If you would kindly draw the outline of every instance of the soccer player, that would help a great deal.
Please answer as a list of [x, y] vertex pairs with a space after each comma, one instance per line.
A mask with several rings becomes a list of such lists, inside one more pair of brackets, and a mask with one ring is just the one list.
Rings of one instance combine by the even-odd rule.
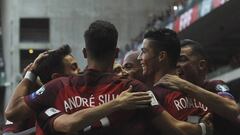
[[[114, 59], [117, 55], [118, 49], [116, 49], [118, 34], [114, 25], [105, 21], [95, 21], [89, 26], [84, 35], [86, 46], [83, 51], [84, 55], [88, 62], [87, 68], [81, 75], [56, 79], [45, 85], [36, 92], [30, 95], [24, 97], [25, 104], [20, 107], [24, 110], [34, 110], [38, 115], [37, 119], [43, 129], [45, 134], [64, 134], [64, 133], [108, 135], [113, 134], [126, 135], [137, 135], [150, 134], [155, 131], [159, 131], [159, 133], [172, 135], [188, 133], [192, 135], [196, 134], [206, 134], [206, 126], [210, 127], [209, 123], [197, 125], [176, 120], [162, 108], [154, 98], [152, 98], [151, 106], [149, 108], [130, 110], [117, 110], [120, 106], [113, 102], [118, 95], [132, 85], [133, 91], [141, 91], [148, 90], [145, 85], [136, 80], [123, 79], [112, 73]], [[111, 107], [110, 113], [105, 114], [104, 118], [101, 114], [104, 112], [100, 112], [93, 114], [91, 112], [99, 109], [99, 105], [104, 105], [103, 103], [108, 103], [103, 107], [109, 108]], [[93, 118], [96, 121], [93, 123]], [[111, 105], [107, 104], [112, 103]]]
[[120, 76], [124, 78], [128, 78], [129, 76], [128, 72], [124, 69], [123, 69], [122, 65], [118, 63], [114, 63], [113, 68], [113, 72], [119, 76]]
[[[21, 83], [17, 86], [16, 90], [13, 95], [6, 110], [6, 115], [10, 120], [17, 121], [16, 123], [6, 126], [5, 135], [11, 134], [24, 135], [35, 132], [35, 130], [29, 130], [22, 131], [23, 126], [26, 126], [27, 124], [25, 119], [32, 121], [31, 125], [33, 128], [35, 121], [35, 117], [30, 117], [33, 111], [29, 110], [29, 111], [25, 110], [23, 115], [21, 111], [22, 107], [18, 108], [19, 105], [23, 104], [23, 100], [19, 100], [24, 96], [27, 95], [31, 89], [30, 85], [33, 85], [35, 78], [35, 74], [39, 76], [41, 80], [44, 84], [53, 79], [63, 76], [78, 75], [80, 70], [77, 65], [75, 58], [71, 54], [70, 46], [66, 45], [58, 49], [53, 51], [53, 50], [45, 52], [39, 55], [34, 62], [34, 63], [30, 65], [25, 69], [29, 71]], [[117, 98], [111, 103], [115, 103], [120, 108], [124, 108], [128, 109], [137, 107], [138, 106], [144, 107], [144, 104], [149, 104], [151, 100], [150, 99], [151, 97], [146, 93], [138, 93], [136, 94], [133, 92], [130, 93], [129, 90], [124, 92]], [[108, 104], [104, 104], [103, 106], [98, 107], [97, 113], [101, 114], [106, 111], [111, 109], [103, 107]], [[37, 128], [37, 135], [42, 134], [42, 130], [39, 127], [39, 122], [36, 126]], [[22, 115], [18, 115], [19, 111]], [[146, 101], [139, 101], [140, 100], [145, 100]], [[25, 120], [22, 122], [19, 120]]]
[[[191, 84], [192, 83], [196, 85], [206, 89], [205, 91], [201, 90], [195, 92], [208, 92], [204, 94], [206, 94], [204, 97], [200, 94], [196, 94], [198, 98], [202, 98], [206, 99], [206, 95], [208, 95], [209, 99], [209, 100], [206, 100], [201, 99], [201, 102], [205, 102], [205, 104], [209, 107], [211, 107], [211, 110], [226, 118], [230, 120], [232, 120], [236, 119], [237, 115], [237, 105], [234, 100], [228, 100], [226, 98], [231, 99], [235, 98], [230, 94], [230, 90], [226, 84], [221, 80], [217, 80], [207, 81], [206, 78], [207, 72], [208, 74], [207, 67], [208, 69], [206, 54], [205, 55], [204, 50], [202, 47], [198, 42], [186, 39], [187, 40], [183, 40], [181, 50], [181, 55], [178, 64], [178, 69], [177, 71], [179, 76], [184, 79], [190, 82], [187, 86]], [[181, 81], [181, 79], [175, 77], [177, 76], [172, 76], [171, 75], [172, 79], [167, 79], [174, 82], [176, 78], [177, 80], [176, 81], [176, 85], [181, 82], [177, 82], [177, 81]], [[218, 93], [218, 94], [222, 96], [222, 97], [220, 97], [215, 94], [211, 93], [210, 92]], [[210, 100], [216, 100], [210, 104], [208, 103], [209, 101]], [[222, 102], [220, 103], [216, 103], [218, 100]], [[225, 98], [221, 98], [223, 97], [227, 97]], [[183, 88], [183, 86], [180, 87]]]
[[142, 74], [142, 68], [139, 60], [137, 60], [137, 58], [140, 53], [140, 51], [130, 51], [127, 53], [126, 54], [123, 60], [123, 64], [122, 65], [124, 70], [127, 71], [127, 72], [131, 78], [132, 78], [136, 79], [140, 81], [144, 81], [144, 78]]
[[[220, 80], [215, 80], [209, 81], [205, 80], [207, 72], [207, 59], [201, 44], [192, 40], [186, 39], [181, 42], [181, 55], [178, 64], [178, 73], [180, 77], [189, 81], [189, 82], [181, 79], [176, 76], [172, 75], [168, 75], [162, 78], [161, 83], [169, 87], [178, 90], [173, 93], [180, 93], [178, 91], [186, 93], [190, 96], [195, 98], [203, 103], [206, 107], [206, 112], [210, 110], [215, 113], [221, 116], [221, 117], [214, 116], [213, 122], [215, 129], [215, 134], [234, 134], [240, 131], [236, 131], [236, 127], [233, 123], [229, 123], [229, 121], [237, 121], [237, 117], [239, 113], [239, 109], [238, 106], [234, 100], [233, 101], [234, 97], [229, 93], [230, 90], [224, 82]], [[191, 103], [190, 100], [186, 100], [182, 99], [182, 101], [179, 100], [174, 102], [178, 105], [178, 108], [190, 107]], [[195, 114], [195, 116], [191, 116], [190, 118], [197, 120], [199, 115]], [[187, 103], [187, 105], [183, 105], [183, 103]], [[193, 101], [197, 101], [194, 98]], [[197, 102], [192, 102], [195, 103]]]
[[152, 83], [154, 93], [156, 94], [158, 100], [169, 113], [174, 117], [179, 120], [194, 122], [189, 120], [189, 116], [197, 114], [199, 116], [203, 117], [206, 113], [207, 109], [206, 106], [195, 100], [183, 93], [179, 92], [172, 91], [171, 89], [167, 89], [157, 84], [162, 77], [167, 74], [176, 74], [176, 69], [177, 61], [180, 55], [180, 42], [175, 32], [171, 30], [167, 29], [161, 29], [159, 30], [151, 30], [145, 33], [143, 43], [142, 52], [139, 59], [143, 68], [143, 75], [147, 77], [148, 81]]
[[[176, 69], [177, 61], [179, 57], [180, 53], [180, 42], [175, 32], [171, 30], [167, 29], [162, 29], [158, 30], [150, 30], [145, 33], [143, 43], [142, 51], [138, 58], [143, 68], [143, 75], [148, 78], [148, 82], [153, 86], [153, 91], [156, 95], [159, 101], [168, 112], [177, 119], [182, 120], [187, 120], [189, 115], [195, 113], [199, 115], [203, 116], [207, 113], [204, 113], [205, 107], [197, 102], [193, 102], [193, 100], [189, 99], [187, 95], [179, 92], [177, 93], [172, 92], [171, 89], [168, 89], [157, 84], [158, 82], [164, 75], [169, 74], [176, 74]], [[191, 106], [186, 103], [178, 103], [182, 101], [182, 100], [186, 100], [193, 104]]]
[[[43, 84], [53, 79], [61, 76], [70, 75], [75, 75], [79, 74], [80, 70], [75, 59], [71, 54], [71, 49], [69, 45], [64, 45], [59, 48], [55, 50], [47, 51], [43, 53], [42, 53], [35, 59], [33, 63], [29, 64], [24, 70], [28, 75], [25, 76], [31, 77], [32, 76], [28, 76], [30, 72], [30, 70], [34, 70], [34, 73], [39, 76]], [[19, 116], [15, 109], [15, 106], [17, 106], [19, 102], [19, 98], [22, 96], [28, 95], [29, 94], [40, 87], [38, 82], [33, 81], [33, 82], [30, 81], [25, 79], [22, 80], [22, 81], [17, 87], [11, 99], [10, 100], [8, 105], [5, 111], [6, 117], [12, 119], [11, 117], [18, 119], [22, 118], [22, 121], [15, 122], [13, 123], [9, 121], [7, 121], [5, 126], [4, 127], [4, 135], [9, 135], [7, 134], [15, 135], [13, 134], [22, 135], [31, 134], [35, 133], [35, 120], [34, 114], [30, 112], [23, 117], [19, 117]]]

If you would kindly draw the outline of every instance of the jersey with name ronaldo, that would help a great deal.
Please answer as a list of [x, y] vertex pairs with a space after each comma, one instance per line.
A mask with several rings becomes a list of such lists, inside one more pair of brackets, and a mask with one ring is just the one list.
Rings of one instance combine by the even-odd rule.
[[[110, 101], [116, 98], [121, 92], [125, 90], [131, 85], [133, 86], [133, 91], [144, 91], [148, 90], [145, 85], [136, 80], [131, 80], [123, 79], [111, 73], [103, 73], [98, 71], [92, 70], [87, 70], [79, 76], [75, 77], [62, 78], [54, 80], [44, 86], [34, 93], [30, 95], [25, 97], [25, 101], [32, 109], [38, 113], [38, 122], [40, 127], [44, 130], [45, 134], [61, 134], [56, 132], [55, 132], [52, 126], [52, 123], [54, 119], [64, 113], [70, 114], [80, 110], [97, 106]], [[163, 108], [159, 105], [146, 109], [127, 111], [119, 111], [115, 112], [110, 115], [103, 118], [89, 126], [78, 132], [78, 134], [118, 134], [134, 134], [132, 135], [140, 134], [144, 134], [147, 129], [146, 124], [158, 113], [163, 111]]]
[[[201, 102], [190, 96], [184, 93], [177, 91], [173, 91], [162, 87], [158, 85], [154, 87], [154, 92], [156, 95], [159, 101], [168, 112], [177, 119], [187, 121], [194, 123], [198, 123], [201, 117], [202, 117], [209, 111], [208, 107]], [[230, 89], [228, 87], [223, 81], [219, 80], [215, 80], [211, 81], [206, 81], [202, 87], [223, 97], [231, 99], [235, 99], [234, 98], [229, 92]]]
[[160, 103], [164, 108], [167, 111], [175, 118], [179, 120], [188, 121], [192, 123], [198, 123], [201, 117], [205, 115], [208, 111], [208, 107], [204, 105], [204, 104], [192, 97], [191, 97], [188, 95], [178, 91], [175, 91], [161, 87], [160, 85], [156, 85], [153, 89], [154, 94], [155, 92], [156, 97]]

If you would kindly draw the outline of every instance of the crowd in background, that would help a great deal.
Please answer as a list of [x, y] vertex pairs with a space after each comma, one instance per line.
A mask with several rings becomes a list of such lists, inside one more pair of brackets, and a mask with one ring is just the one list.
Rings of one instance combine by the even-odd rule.
[[[145, 26], [136, 37], [132, 38], [130, 42], [127, 45], [126, 43], [125, 47], [121, 50], [120, 55], [121, 60], [124, 56], [124, 54], [125, 54], [131, 50], [139, 50], [139, 47], [140, 49], [143, 38], [144, 32], [149, 29], [154, 28], [156, 28], [157, 29], [166, 27], [169, 23], [174, 21], [176, 18], [177, 17], [196, 4], [200, 3], [203, 0], [174, 0], [169, 6], [167, 9], [158, 14], [151, 14], [147, 23]], [[236, 69], [236, 68], [240, 67], [240, 54], [239, 56], [240, 49], [237, 54], [232, 54], [232, 58], [229, 61], [229, 63], [227, 67], [223, 67], [222, 70]], [[211, 68], [210, 71], [216, 71], [216, 69], [221, 68], [218, 66], [216, 67], [209, 67]], [[212, 73], [212, 76], [210, 73], [210, 77], [215, 75], [217, 73]]]
[[164, 27], [166, 24], [174, 20], [174, 18], [185, 11], [185, 10], [193, 5], [199, 1], [191, 0], [174, 0], [168, 7], [167, 9], [158, 14], [151, 14], [147, 23], [145, 26], [137, 36], [131, 40], [129, 44], [125, 45], [125, 47], [123, 51], [123, 53], [125, 53], [131, 50], [138, 50], [139, 47], [142, 41], [143, 37], [144, 31], [150, 28], [156, 28], [156, 29]]

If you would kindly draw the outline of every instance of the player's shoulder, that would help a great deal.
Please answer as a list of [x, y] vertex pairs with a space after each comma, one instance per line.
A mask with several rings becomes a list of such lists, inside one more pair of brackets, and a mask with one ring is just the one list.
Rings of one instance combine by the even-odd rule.
[[60, 89], [66, 87], [64, 86], [69, 86], [73, 79], [74, 81], [74, 79], [78, 77], [76, 76], [68, 76], [66, 77], [65, 75], [64, 77], [60, 77], [52, 80], [44, 85], [45, 88], [48, 89]]
[[222, 80], [207, 80], [206, 83], [215, 84], [215, 85], [220, 84], [224, 84], [226, 83]]
[[124, 88], [129, 88], [130, 84], [133, 88], [133, 91], [147, 91], [148, 89], [148, 88], [144, 83], [140, 81], [135, 79], [127, 78], [116, 76], [114, 76], [114, 79], [113, 79], [115, 83], [121, 83]]
[[47, 84], [51, 84], [55, 85], [61, 83], [68, 82], [66, 81], [70, 78], [64, 76], [63, 77], [59, 77], [55, 79], [54, 79], [47, 83]]
[[210, 81], [206, 81], [205, 83], [205, 87], [207, 87], [207, 89], [215, 90], [215, 92], [226, 92], [230, 91], [230, 89], [227, 85], [223, 80], [212, 80]]
[[156, 91], [161, 91], [164, 92], [162, 91], [166, 92], [170, 92], [171, 90], [161, 85], [157, 84], [158, 85], [154, 85], [153, 90]]
[[[234, 96], [231, 94], [231, 90], [230, 89], [227, 85], [223, 80], [213, 80], [205, 82], [205, 89], [210, 90], [215, 93], [216, 93], [221, 96], [224, 97], [234, 100], [235, 100]], [[215, 91], [212, 91], [213, 90]]]
[[153, 86], [152, 90], [155, 95], [157, 95], [157, 97], [161, 99], [161, 98], [164, 99], [166, 95], [167, 95], [173, 92], [177, 92], [178, 93], [177, 91], [173, 91], [161, 85], [154, 85], [154, 88]]

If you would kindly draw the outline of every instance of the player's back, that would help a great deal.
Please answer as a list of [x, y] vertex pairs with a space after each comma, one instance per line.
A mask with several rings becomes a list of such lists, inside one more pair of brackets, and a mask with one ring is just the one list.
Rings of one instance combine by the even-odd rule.
[[[131, 85], [133, 86], [133, 90], [144, 91], [149, 90], [143, 84], [136, 80], [130, 80], [121, 78], [111, 73], [104, 73], [94, 70], [87, 70], [79, 76], [75, 77], [61, 78], [50, 83], [45, 86], [46, 91], [52, 91], [53, 94], [56, 95], [56, 98], [52, 98], [48, 104], [55, 107], [56, 109], [69, 114], [83, 109], [97, 106], [110, 101], [116, 98], [121, 92], [125, 90]], [[99, 120], [80, 131], [78, 134], [87, 134], [92, 135], [96, 134], [101, 135], [101, 134], [108, 135], [112, 134], [123, 135], [127, 134], [132, 135], [137, 135], [146, 134], [147, 131], [150, 124], [149, 125], [151, 119], [159, 109], [158, 106], [156, 108], [152, 108], [136, 110], [120, 110], [109, 115]], [[52, 95], [51, 93], [46, 95]]]
[[202, 117], [209, 112], [208, 109], [208, 107], [203, 104], [194, 98], [193, 98], [186, 94], [179, 91], [175, 91], [165, 88], [164, 88], [160, 85], [156, 85], [153, 89], [154, 93], [155, 93], [158, 100], [169, 113], [175, 118], [179, 120], [186, 121], [193, 123], [198, 123], [201, 117]]

